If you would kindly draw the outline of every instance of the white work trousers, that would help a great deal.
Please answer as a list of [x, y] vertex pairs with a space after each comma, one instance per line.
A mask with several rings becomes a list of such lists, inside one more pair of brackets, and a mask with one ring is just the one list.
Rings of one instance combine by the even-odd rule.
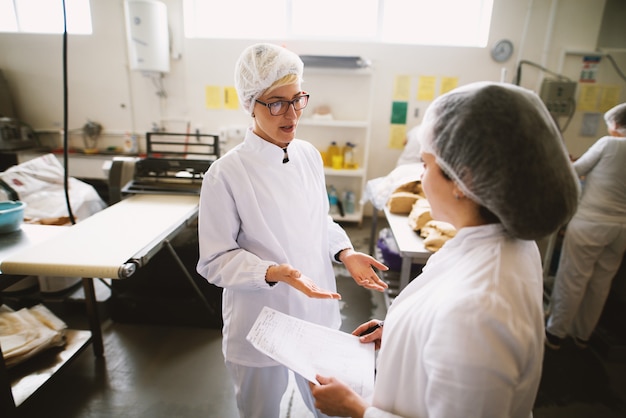
[[612, 281], [620, 265], [626, 250], [626, 222], [621, 224], [609, 223], [602, 224], [579, 219], [574, 217], [567, 226], [559, 263], [551, 298], [551, 313], [546, 326], [547, 331], [556, 336], [563, 338], [569, 334], [580, 339], [588, 340], [596, 326], [601, 315], [610, 290]]
[[[250, 367], [224, 361], [234, 382], [237, 405], [241, 418], [280, 418], [280, 404], [288, 385], [289, 375], [289, 369], [283, 366], [263, 367]], [[315, 401], [311, 393], [307, 380], [294, 373], [296, 384], [307, 408], [312, 412], [315, 418], [329, 418], [316, 409], [314, 405]]]

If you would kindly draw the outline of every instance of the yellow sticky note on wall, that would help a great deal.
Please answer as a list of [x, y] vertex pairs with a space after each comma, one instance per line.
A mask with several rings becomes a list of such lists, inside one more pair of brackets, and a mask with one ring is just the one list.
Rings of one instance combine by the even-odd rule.
[[593, 112], [598, 112], [598, 99], [600, 91], [600, 87], [594, 84], [590, 85], [582, 84], [581, 82], [577, 109], [578, 111]]
[[217, 86], [205, 86], [205, 105], [207, 109], [219, 109], [222, 107], [221, 94], [221, 87]]
[[395, 78], [394, 82], [393, 99], [395, 101], [408, 101], [410, 97], [409, 98], [410, 92], [410, 76], [404, 75], [400, 75]]
[[389, 138], [388, 147], [392, 149], [404, 149], [404, 143], [406, 139], [406, 125], [402, 124], [391, 124], [389, 134]]
[[603, 88], [600, 98], [599, 110], [603, 113], [609, 110], [618, 104], [621, 93], [621, 87], [618, 85], [608, 85]]
[[224, 92], [224, 104], [226, 109], [233, 110], [237, 110], [239, 107], [239, 105], [237, 93], [235, 87], [225, 87]]
[[435, 96], [436, 78], [435, 76], [419, 76], [418, 83], [417, 100], [422, 101], [430, 101], [434, 100]]
[[440, 94], [444, 94], [454, 89], [458, 86], [458, 77], [442, 77], [441, 80], [441, 89]]

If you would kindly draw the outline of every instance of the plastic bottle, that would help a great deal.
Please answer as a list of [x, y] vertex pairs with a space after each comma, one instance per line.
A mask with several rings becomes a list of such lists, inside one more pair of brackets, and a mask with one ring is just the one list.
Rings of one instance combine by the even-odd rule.
[[356, 197], [353, 191], [349, 190], [345, 192], [344, 201], [344, 205], [345, 213], [347, 214], [351, 214], [355, 212]]
[[328, 189], [328, 196], [330, 208], [329, 211], [330, 214], [333, 215], [339, 214], [338, 199], [337, 191], [333, 185], [331, 185]]
[[339, 147], [336, 142], [337, 141], [332, 141], [328, 149], [327, 154], [329, 165], [334, 169], [339, 169], [343, 168], [343, 156]]
[[355, 145], [350, 142], [347, 142], [342, 151], [343, 157], [343, 168], [348, 169], [352, 169], [356, 168], [356, 165], [354, 159], [354, 149]]

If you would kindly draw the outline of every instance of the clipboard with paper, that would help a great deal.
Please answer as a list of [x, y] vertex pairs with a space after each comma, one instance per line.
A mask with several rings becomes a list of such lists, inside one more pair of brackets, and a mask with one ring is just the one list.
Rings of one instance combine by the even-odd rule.
[[364, 398], [370, 399], [373, 393], [375, 368], [375, 349], [373, 343], [365, 344], [361, 343], [358, 337], [341, 331], [328, 328], [292, 317], [268, 307], [264, 307], [247, 336], [247, 340], [257, 349], [313, 383], [317, 385], [316, 374], [335, 377], [347, 384]]

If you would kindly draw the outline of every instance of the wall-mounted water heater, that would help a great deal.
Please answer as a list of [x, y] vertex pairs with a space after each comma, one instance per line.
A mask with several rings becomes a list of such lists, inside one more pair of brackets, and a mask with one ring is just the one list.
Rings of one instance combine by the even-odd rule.
[[169, 72], [169, 37], [166, 5], [162, 1], [152, 0], [125, 0], [126, 25], [130, 65], [130, 69], [146, 72], [157, 72], [162, 73]]

